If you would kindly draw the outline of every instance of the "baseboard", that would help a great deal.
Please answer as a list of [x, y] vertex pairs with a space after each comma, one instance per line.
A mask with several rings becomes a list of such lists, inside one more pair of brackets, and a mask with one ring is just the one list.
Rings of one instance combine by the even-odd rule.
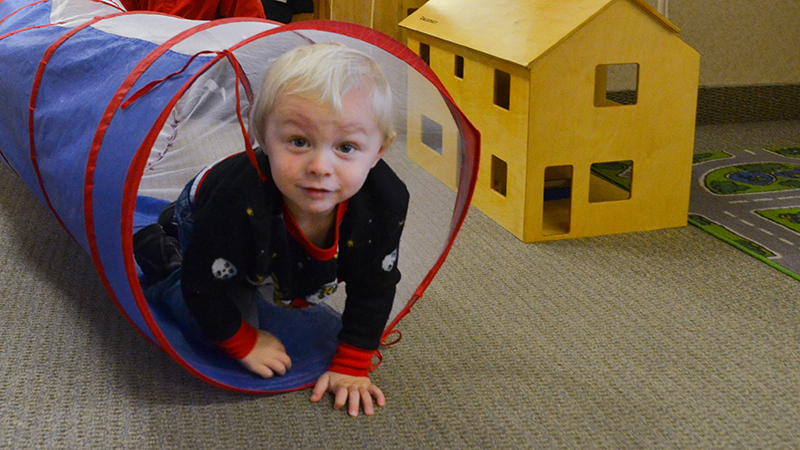
[[800, 120], [800, 85], [757, 85], [759, 86], [700, 87], [698, 92], [697, 125], [788, 120]]

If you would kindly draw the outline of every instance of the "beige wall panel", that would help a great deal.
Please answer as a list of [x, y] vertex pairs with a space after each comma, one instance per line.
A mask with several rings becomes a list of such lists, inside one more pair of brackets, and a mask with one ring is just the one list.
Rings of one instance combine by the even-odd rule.
[[402, 2], [399, 0], [374, 0], [373, 28], [391, 36], [396, 39], [400, 39], [400, 33], [398, 25], [401, 20], [406, 17], [402, 12]]
[[330, 0], [329, 5], [330, 16], [331, 20], [351, 22], [367, 26], [371, 26], [372, 22], [372, 0]]
[[320, 11], [328, 15], [319, 17], [333, 20], [351, 22], [370, 27], [396, 38], [400, 38], [398, 23], [406, 16], [401, 14], [402, 0], [320, 0]]
[[774, 84], [800, 84], [800, 3], [796, 0], [674, 0], [669, 3], [669, 18], [681, 28], [683, 39], [702, 54], [700, 84], [709, 87]]

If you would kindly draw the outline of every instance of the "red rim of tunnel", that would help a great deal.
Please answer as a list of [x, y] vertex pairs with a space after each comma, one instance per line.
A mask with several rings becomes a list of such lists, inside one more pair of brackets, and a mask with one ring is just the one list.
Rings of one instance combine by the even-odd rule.
[[[467, 149], [474, 149], [475, 154], [466, 160], [473, 162], [462, 169], [466, 174], [459, 183], [459, 191], [447, 243], [438, 259], [406, 305], [384, 332], [384, 338], [389, 335], [397, 324], [410, 310], [430, 283], [444, 262], [464, 221], [476, 182], [479, 133], [456, 106], [440, 81], [426, 64], [413, 52], [387, 35], [365, 27], [349, 23], [322, 21], [310, 21], [282, 26], [256, 34], [228, 49], [233, 51], [258, 39], [281, 32], [309, 30], [331, 32], [359, 39], [383, 50], [402, 60], [416, 70], [437, 88], [446, 100], [459, 126]], [[152, 128], [149, 134], [140, 146], [129, 169], [123, 196], [122, 231], [123, 254], [130, 286], [139, 286], [133, 261], [132, 246], [132, 220], [141, 173], [146, 159], [159, 131], [165, 122], [171, 110], [189, 86], [204, 72], [225, 56], [218, 55], [207, 62], [205, 66], [195, 73], [174, 96]], [[133, 290], [136, 302], [147, 323], [163, 348], [183, 366], [200, 378], [214, 385], [239, 392], [274, 393], [303, 389], [313, 384], [285, 390], [270, 391], [243, 389], [220, 382], [198, 372], [177, 354], [163, 335], [151, 315], [141, 288]], [[196, 27], [187, 31], [183, 39], [200, 30]]]
[[[228, 49], [233, 51], [257, 39], [284, 31], [307, 30], [331, 32], [359, 39], [375, 46], [404, 61], [431, 82], [445, 98], [459, 126], [466, 150], [473, 152], [462, 167], [457, 198], [447, 243], [438, 259], [406, 305], [384, 332], [385, 338], [415, 304], [443, 264], [464, 221], [477, 179], [477, 167], [480, 137], [476, 129], [456, 106], [442, 84], [426, 64], [407, 48], [387, 35], [359, 25], [324, 21], [312, 21], [302, 23], [283, 25], [254, 35]], [[132, 226], [138, 186], [149, 150], [172, 108], [196, 78], [225, 56], [219, 55], [210, 60], [181, 87], [156, 121], [134, 156], [125, 181], [122, 199], [121, 243], [125, 269], [136, 304], [150, 330], [156, 338], [157, 344], [191, 374], [215, 386], [239, 392], [266, 393], [277, 393], [305, 388], [309, 385], [291, 389], [269, 391], [238, 388], [213, 379], [193, 367], [173, 349], [157, 325], [147, 305], [136, 274], [132, 249]], [[136, 329], [151, 342], [150, 338], [134, 324], [114, 293], [102, 265], [94, 228], [93, 203], [94, 173], [99, 151], [109, 125], [122, 102], [140, 76], [162, 55], [176, 44], [203, 30], [233, 22], [251, 21], [273, 23], [265, 20], [238, 18], [207, 22], [185, 30], [150, 52], [130, 73], [109, 104], [94, 137], [87, 163], [84, 188], [84, 211], [86, 232], [92, 258], [103, 283], [116, 306]], [[126, 14], [156, 14], [160, 13], [137, 12], [113, 14], [93, 19], [71, 30], [49, 48], [47, 55], [48, 59], [62, 43], [82, 30], [100, 21]], [[35, 107], [35, 96], [32, 96], [31, 116]], [[48, 205], [59, 221], [63, 225], [48, 200]], [[36, 91], [41, 80], [40, 75], [35, 84]]]

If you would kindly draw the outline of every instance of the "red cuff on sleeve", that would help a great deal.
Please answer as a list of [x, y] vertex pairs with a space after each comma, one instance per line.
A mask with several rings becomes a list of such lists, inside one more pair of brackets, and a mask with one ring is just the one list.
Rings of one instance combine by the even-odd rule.
[[243, 319], [239, 329], [234, 336], [224, 341], [217, 343], [220, 348], [228, 355], [235, 359], [241, 359], [248, 355], [255, 346], [258, 336], [257, 330]]
[[376, 350], [366, 350], [344, 343], [340, 342], [331, 364], [328, 370], [334, 372], [352, 376], [367, 377], [373, 365], [373, 356]]

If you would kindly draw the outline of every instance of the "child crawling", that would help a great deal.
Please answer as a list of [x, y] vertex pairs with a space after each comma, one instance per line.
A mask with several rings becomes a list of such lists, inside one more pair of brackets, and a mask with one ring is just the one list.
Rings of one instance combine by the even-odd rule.
[[250, 371], [267, 378], [291, 371], [292, 362], [278, 338], [248, 322], [246, 311], [252, 308], [252, 290], [271, 279], [274, 285], [274, 302], [285, 307], [302, 308], [317, 305], [342, 281], [346, 283], [346, 299], [337, 351], [327, 371], [319, 377], [309, 399], [314, 403], [331, 391], [336, 409], [347, 406], [350, 416], [358, 415], [360, 405], [367, 416], [374, 413], [373, 402], [385, 406], [385, 394], [367, 376], [391, 309], [400, 273], [397, 267], [398, 248], [408, 205], [408, 193], [403, 183], [381, 159], [394, 139], [390, 86], [375, 62], [365, 54], [338, 44], [317, 44], [296, 48], [277, 59], [265, 73], [251, 112], [250, 132], [260, 145], [253, 162], [245, 152], [226, 158], [201, 172], [186, 187], [175, 205], [175, 217], [183, 256], [181, 282], [185, 303], [208, 337]]

